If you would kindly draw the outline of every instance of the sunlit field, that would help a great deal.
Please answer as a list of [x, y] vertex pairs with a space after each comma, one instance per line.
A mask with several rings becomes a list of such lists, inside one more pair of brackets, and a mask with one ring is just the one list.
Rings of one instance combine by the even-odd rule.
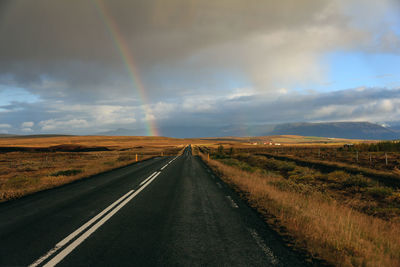
[[[350, 141], [344, 144], [332, 146], [328, 144], [307, 146], [281, 144], [278, 148], [272, 145], [239, 145], [199, 146], [195, 148], [195, 153], [200, 155], [207, 164], [224, 180], [233, 187], [255, 208], [263, 215], [266, 221], [284, 236], [289, 236], [288, 241], [300, 250], [305, 250], [313, 258], [319, 258], [330, 264], [342, 266], [398, 266], [400, 262], [400, 175], [396, 167], [400, 153], [393, 148], [396, 144], [371, 142], [355, 143], [349, 147]], [[370, 162], [364, 159], [368, 152], [374, 160]], [[386, 161], [385, 153], [390, 155]], [[381, 151], [375, 151], [377, 146]]]
[[91, 137], [64, 137], [30, 138], [0, 138], [0, 201], [4, 201], [17, 198], [27, 194], [62, 185], [106, 171], [131, 164], [154, 157], [179, 154], [186, 145], [185, 140], [181, 140], [169, 138], [137, 137]]

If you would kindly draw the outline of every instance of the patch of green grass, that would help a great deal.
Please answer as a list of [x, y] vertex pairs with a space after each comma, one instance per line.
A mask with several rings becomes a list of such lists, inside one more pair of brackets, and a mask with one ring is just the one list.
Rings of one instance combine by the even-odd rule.
[[342, 182], [342, 186], [345, 188], [353, 187], [354, 188], [365, 188], [376, 185], [371, 180], [364, 177], [363, 175], [359, 174], [357, 175], [350, 175], [347, 179]]
[[227, 165], [237, 167], [242, 170], [252, 172], [254, 172], [258, 169], [254, 167], [253, 167], [246, 163], [242, 161], [236, 160], [238, 159], [228, 158], [222, 158], [224, 159], [219, 159], [219, 161]]
[[297, 166], [294, 170], [288, 172], [288, 177], [289, 179], [298, 183], [309, 183], [313, 181], [321, 176], [321, 173], [310, 168], [302, 167]]

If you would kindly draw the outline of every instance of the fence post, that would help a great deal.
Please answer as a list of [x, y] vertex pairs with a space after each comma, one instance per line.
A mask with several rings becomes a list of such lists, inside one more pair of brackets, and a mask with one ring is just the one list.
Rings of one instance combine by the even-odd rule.
[[138, 160], [138, 154], [136, 154], [136, 163]]
[[388, 165], [388, 161], [387, 154], [385, 151], [385, 159], [386, 167]]
[[207, 158], [209, 162], [210, 157], [208, 152], [207, 157]]
[[358, 155], [358, 151], [356, 151], [356, 161], [358, 164], [358, 158], [359, 160]]

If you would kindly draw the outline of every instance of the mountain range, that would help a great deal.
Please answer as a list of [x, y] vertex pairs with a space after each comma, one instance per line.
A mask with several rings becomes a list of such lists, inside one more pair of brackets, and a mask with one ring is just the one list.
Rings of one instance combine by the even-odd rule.
[[[340, 122], [318, 123], [310, 123], [302, 122], [300, 123], [270, 124], [250, 126], [244, 126], [232, 125], [216, 127], [165, 127], [160, 129], [163, 136], [182, 138], [197, 137], [211, 137], [234, 136], [257, 136], [280, 135], [297, 135], [310, 136], [338, 138], [359, 139], [384, 140], [400, 139], [400, 127], [386, 127], [378, 124], [367, 122]], [[120, 128], [120, 129], [99, 133], [97, 135], [116, 136], [145, 135], [144, 130], [133, 130]]]

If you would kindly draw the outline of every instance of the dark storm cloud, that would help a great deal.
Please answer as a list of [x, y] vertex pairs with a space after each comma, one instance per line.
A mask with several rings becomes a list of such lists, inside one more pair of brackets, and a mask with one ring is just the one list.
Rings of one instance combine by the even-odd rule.
[[[19, 87], [40, 99], [34, 103], [13, 102], [0, 108], [0, 123], [9, 131], [22, 132], [21, 125], [31, 125], [32, 131], [47, 132], [91, 133], [118, 127], [143, 127], [146, 117], [154, 117], [161, 126], [191, 124], [214, 126], [229, 123], [268, 123], [307, 120], [325, 120], [349, 118], [362, 119], [368, 115], [367, 108], [375, 110], [379, 115], [370, 114], [369, 118], [379, 120], [389, 110], [396, 110], [394, 100], [390, 100], [395, 91], [376, 89], [343, 91], [333, 94], [285, 95], [280, 92], [291, 92], [290, 87], [301, 83], [324, 82], [326, 71], [319, 59], [324, 53], [334, 50], [397, 51], [396, 36], [389, 32], [381, 46], [377, 47], [375, 28], [386, 29], [380, 22], [385, 14], [374, 11], [398, 7], [397, 2], [390, 0], [374, 1], [354, 0], [350, 6], [361, 6], [369, 15], [368, 24], [358, 12], [348, 13], [349, 1], [291, 0], [272, 1], [258, 0], [168, 0], [34, 0], [1, 0], [0, 5], [0, 87]], [[143, 103], [115, 43], [125, 40], [144, 85], [150, 103]], [[118, 28], [117, 41], [107, 29], [107, 23], [114, 23]], [[233, 91], [249, 87], [251, 93], [233, 97]], [[101, 2], [106, 8], [106, 17], [102, 16], [98, 9]], [[152, 111], [147, 115], [143, 111], [147, 106]]]
[[[11, 0], [13, 1], [2, 1], [0, 32], [0, 74], [11, 74], [17, 82], [27, 87], [32, 83], [40, 84], [44, 76], [69, 84], [67, 93], [83, 90], [96, 90], [97, 86], [113, 85], [113, 80], [118, 78], [128, 80], [126, 70], [110, 35], [106, 28], [104, 18], [96, 10], [98, 2], [77, 0], [63, 1], [44, 0], [30, 1]], [[252, 1], [245, 3], [241, 1], [165, 1], [157, 0], [117, 1], [104, 1], [104, 5], [125, 39], [134, 57], [139, 70], [145, 73], [158, 65], [167, 64], [171, 66], [205, 48], [242, 39], [262, 31], [266, 32], [282, 28], [299, 27], [310, 23], [309, 15], [320, 11], [325, 5], [320, 1], [302, 1], [301, 5], [293, 0], [280, 1], [279, 5], [274, 1]], [[112, 77], [111, 73], [119, 73], [121, 77]], [[210, 67], [216, 62], [210, 62], [210, 66], [202, 67]]]

